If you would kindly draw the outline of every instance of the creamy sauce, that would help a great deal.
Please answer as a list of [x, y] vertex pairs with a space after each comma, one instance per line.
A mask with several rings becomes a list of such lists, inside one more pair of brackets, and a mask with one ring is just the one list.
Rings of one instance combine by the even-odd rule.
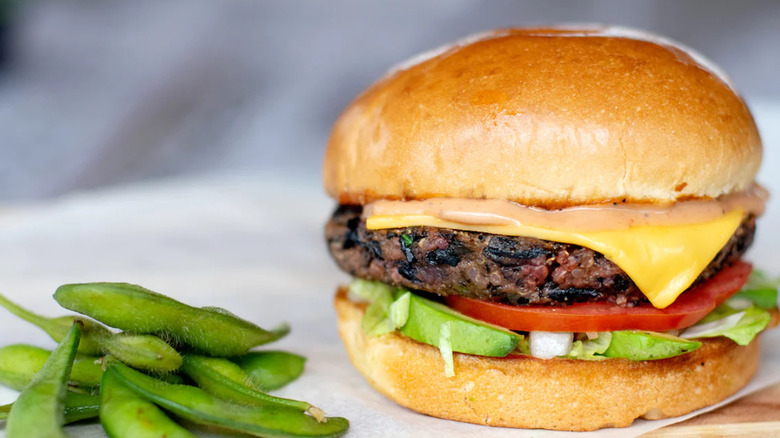
[[428, 215], [447, 221], [468, 225], [517, 225], [534, 226], [555, 229], [586, 231], [617, 230], [650, 225], [680, 225], [702, 223], [716, 219], [731, 211], [738, 210], [757, 216], [763, 214], [765, 201], [769, 198], [768, 192], [758, 184], [754, 184], [748, 190], [722, 196], [716, 199], [683, 201], [661, 206], [646, 204], [621, 204], [591, 205], [554, 210], [525, 206], [511, 201], [490, 199], [486, 200], [449, 198], [435, 198], [417, 201], [376, 201], [367, 205], [364, 210], [363, 217], [386, 216]]

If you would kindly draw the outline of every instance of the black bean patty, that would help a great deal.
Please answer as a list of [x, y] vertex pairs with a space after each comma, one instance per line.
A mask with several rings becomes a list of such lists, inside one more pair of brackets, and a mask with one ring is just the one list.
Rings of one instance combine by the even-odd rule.
[[[598, 252], [580, 246], [524, 237], [514, 237], [430, 227], [410, 227], [401, 229], [367, 230], [365, 220], [361, 219], [362, 206], [339, 206], [326, 226], [326, 237], [331, 254], [340, 268], [354, 276], [442, 295], [456, 295], [516, 305], [529, 304], [559, 305], [572, 303], [605, 301], [623, 306], [632, 306], [648, 301], [626, 273]], [[697, 279], [699, 283], [714, 275], [724, 266], [736, 261], [751, 244], [755, 228], [755, 217], [748, 216], [729, 241]]]

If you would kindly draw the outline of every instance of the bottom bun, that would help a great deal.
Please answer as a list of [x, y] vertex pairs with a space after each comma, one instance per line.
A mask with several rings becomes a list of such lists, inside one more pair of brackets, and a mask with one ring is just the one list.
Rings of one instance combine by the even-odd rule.
[[374, 388], [400, 405], [434, 417], [492, 426], [578, 431], [585, 431], [608, 427], [628, 427], [636, 418], [657, 419], [678, 416], [721, 401], [744, 386], [756, 371], [759, 360], [759, 338], [746, 346], [740, 346], [725, 338], [706, 339], [697, 351], [673, 358], [649, 361], [632, 361], [621, 359], [598, 361], [559, 359], [544, 360], [524, 355], [513, 355], [503, 358], [486, 357], [454, 353], [455, 377], [445, 377], [443, 360], [438, 349], [395, 333], [372, 337], [366, 337], [360, 326], [366, 305], [347, 299], [346, 289], [341, 288], [335, 298], [339, 332], [352, 363]]

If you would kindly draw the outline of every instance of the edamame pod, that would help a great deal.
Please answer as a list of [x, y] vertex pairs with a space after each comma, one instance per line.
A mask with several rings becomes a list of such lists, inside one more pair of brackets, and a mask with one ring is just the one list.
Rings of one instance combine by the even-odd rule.
[[276, 397], [261, 392], [260, 388], [254, 386], [250, 376], [236, 364], [226, 359], [206, 357], [193, 355], [185, 355], [182, 370], [197, 383], [200, 388], [213, 395], [225, 400], [245, 405], [270, 406], [285, 406], [308, 413], [321, 422], [325, 417], [324, 411], [306, 402]]
[[121, 380], [123, 384], [148, 400], [156, 404], [167, 411], [192, 422], [262, 437], [332, 437], [339, 436], [346, 432], [349, 424], [346, 419], [339, 417], [330, 417], [321, 422], [295, 409], [281, 406], [244, 406], [226, 402], [194, 386], [168, 384], [140, 373], [118, 362], [111, 362], [105, 374], [112, 374]]
[[[40, 371], [50, 356], [51, 351], [35, 346], [16, 344], [0, 348], [0, 384], [7, 386], [16, 390], [21, 391], [32, 382], [36, 373]], [[83, 356], [75, 358], [68, 381], [69, 385], [91, 390], [98, 387], [103, 374], [102, 366], [96, 362], [96, 357]]]
[[64, 423], [64, 402], [67, 392], [67, 382], [79, 343], [82, 327], [78, 320], [52, 354], [30, 385], [24, 389], [10, 411], [6, 429], [6, 438], [67, 438], [62, 427]]
[[200, 352], [216, 356], [236, 356], [246, 353], [250, 348], [276, 340], [288, 333], [290, 329], [285, 325], [271, 331], [265, 330], [224, 310], [196, 308], [135, 285], [123, 283], [89, 283], [64, 285], [59, 287], [54, 295], [55, 300], [63, 307], [89, 316], [110, 326], [129, 332], [145, 334], [161, 334]]
[[159, 372], [167, 372], [174, 371], [180, 368], [182, 364], [182, 357], [175, 349], [157, 336], [120, 333], [103, 339], [102, 343], [107, 353], [124, 363], [135, 368]]
[[113, 373], [106, 373], [102, 381], [101, 388], [100, 422], [110, 438], [194, 438], [196, 437], [167, 416], [156, 406], [126, 387]]
[[107, 328], [93, 321], [81, 317], [69, 316], [56, 317], [52, 318], [42, 316], [34, 313], [12, 302], [0, 294], [0, 305], [16, 316], [42, 329], [55, 341], [59, 343], [67, 334], [71, 328], [76, 318], [84, 324], [78, 352], [87, 355], [97, 356], [102, 354], [102, 349], [97, 339], [100, 336], [108, 336], [112, 334]]
[[257, 352], [250, 352], [245, 355], [231, 359], [251, 377], [253, 383], [263, 391], [271, 391], [282, 387], [298, 378], [303, 373], [306, 358], [299, 355], [283, 351], [261, 351]]
[[[100, 396], [95, 394], [85, 394], [69, 391], [65, 397], [64, 406], [64, 424], [69, 424], [74, 422], [98, 417], [100, 405]], [[0, 406], [0, 421], [6, 420], [13, 404]]]
[[[39, 347], [19, 344], [0, 347], [0, 384], [16, 390], [21, 391], [32, 382], [36, 373], [40, 370], [51, 355], [51, 351]], [[101, 366], [95, 362], [97, 358], [86, 356], [75, 358], [69, 381], [70, 385], [88, 389], [96, 388], [100, 383], [103, 372]]]
[[[146, 370], [165, 372], [177, 370], [181, 365], [181, 356], [169, 345], [161, 339], [149, 335], [115, 334], [102, 325], [85, 318], [78, 320], [84, 323], [84, 328], [79, 345], [79, 352], [88, 355], [96, 355], [111, 354], [130, 366]], [[52, 337], [55, 341], [60, 342], [65, 336], [77, 317], [73, 316], [63, 316], [56, 318], [47, 318], [33, 313], [17, 305], [0, 295], [0, 304], [17, 316], [41, 328]], [[98, 382], [95, 386], [99, 386], [102, 373], [98, 376]], [[73, 365], [77, 368], [73, 372], [78, 373], [79, 365]], [[0, 376], [0, 384], [4, 381]], [[79, 380], [75, 376], [73, 380]], [[42, 366], [45, 359], [41, 362]]]
[[69, 424], [74, 422], [98, 417], [100, 405], [100, 396], [97, 394], [85, 394], [69, 391], [66, 395], [64, 405], [64, 423]]
[[157, 378], [167, 383], [176, 384], [185, 384], [184, 380], [182, 376], [178, 374], [166, 373], [162, 373], [158, 374], [152, 374]]
[[[176, 370], [181, 364], [181, 357], [172, 347], [160, 339], [145, 335], [123, 334], [114, 334], [109, 329], [94, 321], [79, 317], [84, 326], [79, 347], [79, 353], [93, 356], [107, 354], [111, 354], [131, 366], [142, 369], [163, 372]], [[19, 306], [0, 295], [0, 304], [15, 315], [41, 328], [57, 342], [62, 340], [77, 317], [73, 316], [68, 316], [49, 318], [35, 314]]]

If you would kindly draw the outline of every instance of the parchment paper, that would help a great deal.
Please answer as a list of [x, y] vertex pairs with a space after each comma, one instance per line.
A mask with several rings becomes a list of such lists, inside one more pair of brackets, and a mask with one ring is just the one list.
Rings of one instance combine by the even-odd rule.
[[[270, 348], [287, 349], [309, 357], [304, 376], [277, 394], [305, 400], [323, 408], [328, 414], [347, 417], [352, 424], [348, 437], [458, 436], [527, 437], [575, 436], [571, 433], [514, 430], [484, 427], [426, 417], [399, 407], [374, 391], [351, 366], [337, 336], [331, 301], [337, 284], [347, 281], [326, 254], [322, 226], [335, 205], [322, 194], [316, 176], [280, 175], [206, 178], [155, 183], [77, 195], [37, 205], [19, 205], [0, 209], [0, 290], [11, 298], [43, 314], [56, 315], [63, 313], [50, 297], [58, 285], [70, 282], [101, 281], [125, 281], [137, 283], [198, 306], [219, 305], [266, 327], [288, 320], [293, 333]], [[25, 342], [51, 348], [55, 345], [41, 332], [0, 310], [0, 345]], [[764, 354], [758, 375], [740, 395], [780, 381], [780, 356], [774, 347], [780, 344], [778, 332], [764, 337]], [[764, 268], [780, 273], [772, 256], [778, 234], [766, 224], [777, 223], [777, 214], [771, 210], [762, 221], [764, 241], [759, 237], [752, 254], [775, 264]], [[688, 417], [671, 420], [637, 422], [632, 428], [604, 430], [576, 436], [634, 436]], [[105, 437], [98, 424], [67, 427], [72, 436]], [[0, 403], [13, 401], [16, 393], [2, 388]]]

